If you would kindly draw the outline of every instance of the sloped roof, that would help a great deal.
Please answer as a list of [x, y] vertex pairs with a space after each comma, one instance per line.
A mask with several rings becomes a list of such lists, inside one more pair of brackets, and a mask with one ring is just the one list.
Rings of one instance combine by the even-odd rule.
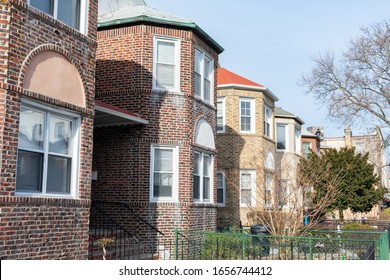
[[275, 102], [279, 100], [269, 89], [258, 83], [252, 81], [239, 75], [228, 70], [224, 68], [218, 68], [218, 75], [217, 81], [218, 89], [234, 87], [237, 88], [255, 90], [261, 91], [265, 93], [269, 98]]
[[112, 0], [111, 2], [105, 1], [99, 1], [98, 29], [113, 27], [119, 25], [133, 24], [142, 22], [173, 26], [180, 28], [186, 28], [191, 29], [210, 45], [217, 53], [222, 53], [224, 50], [219, 44], [197, 25], [194, 21], [182, 18], [166, 12], [155, 9], [146, 5], [144, 0]]
[[275, 116], [277, 117], [288, 118], [292, 118], [297, 120], [300, 124], [304, 124], [303, 120], [302, 120], [296, 115], [289, 112], [285, 110], [280, 107], [275, 107]]
[[265, 87], [262, 85], [257, 83], [243, 77], [224, 68], [219, 68], [218, 71], [218, 85], [229, 84], [233, 84], [250, 86], [261, 87]]

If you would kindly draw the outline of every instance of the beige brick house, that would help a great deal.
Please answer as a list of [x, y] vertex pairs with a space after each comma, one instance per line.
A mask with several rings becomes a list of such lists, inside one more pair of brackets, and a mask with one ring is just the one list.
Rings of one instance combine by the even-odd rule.
[[267, 184], [271, 184], [275, 168], [274, 160], [276, 147], [275, 143], [274, 104], [278, 99], [270, 90], [263, 86], [238, 75], [223, 68], [218, 69], [217, 103], [218, 107], [217, 120], [218, 179], [217, 190], [218, 213], [217, 220], [217, 225], [221, 227], [245, 225], [249, 225], [248, 214], [255, 209], [262, 208], [266, 202], [262, 194]]

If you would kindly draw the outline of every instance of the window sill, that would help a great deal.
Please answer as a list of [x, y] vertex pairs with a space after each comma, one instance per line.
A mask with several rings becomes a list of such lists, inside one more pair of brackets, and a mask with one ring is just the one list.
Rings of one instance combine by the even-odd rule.
[[68, 199], [77, 199], [77, 198], [69, 194], [64, 195], [58, 194], [46, 194], [38, 193], [20, 192], [15, 192], [15, 196], [18, 197], [25, 197], [42, 198], [51, 198]]

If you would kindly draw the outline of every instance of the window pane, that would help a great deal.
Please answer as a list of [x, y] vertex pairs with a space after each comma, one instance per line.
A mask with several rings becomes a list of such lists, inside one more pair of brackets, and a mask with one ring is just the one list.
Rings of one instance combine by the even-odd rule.
[[45, 13], [52, 15], [53, 15], [53, 12], [54, 0], [30, 0], [30, 5], [40, 10]]
[[47, 192], [54, 193], [65, 193], [69, 194], [70, 192], [71, 165], [71, 159], [55, 156], [48, 156], [47, 187]]
[[42, 191], [42, 185], [43, 163], [43, 154], [30, 152], [19, 150], [18, 153], [17, 166], [16, 189], [18, 191]]
[[160, 63], [171, 64], [175, 64], [175, 44], [174, 42], [158, 41], [157, 44], [157, 62]]
[[173, 184], [172, 183], [172, 179], [173, 175], [171, 174], [155, 173], [154, 176], [154, 184], [153, 193], [154, 197], [172, 197], [172, 188]]
[[195, 95], [200, 96], [201, 96], [201, 79], [202, 79], [200, 74], [196, 73], [195, 74]]
[[217, 189], [217, 203], [224, 203], [224, 200], [223, 189]]
[[69, 142], [72, 134], [71, 129], [71, 121], [62, 119], [55, 117], [50, 117], [50, 123], [49, 146], [49, 152], [62, 154], [69, 155]]
[[201, 71], [201, 68], [202, 54], [198, 51], [196, 49], [195, 54], [195, 72], [199, 74], [200, 77], [201, 75], [200, 76]]
[[154, 152], [154, 171], [173, 171], [173, 152], [172, 150], [164, 149], [155, 149]]
[[249, 207], [251, 204], [251, 190], [248, 190], [244, 189], [242, 190], [241, 191], [241, 203], [244, 204], [248, 205]]
[[211, 94], [210, 93], [211, 89], [211, 85], [210, 81], [205, 79], [204, 82], [204, 100], [208, 101], [208, 102], [212, 101], [210, 99]]
[[57, 19], [72, 27], [76, 29], [79, 29], [80, 9], [80, 0], [58, 0], [58, 6]]
[[200, 158], [198, 153], [194, 153], [194, 174], [200, 175], [199, 174], [199, 168]]
[[200, 198], [200, 176], [196, 175], [194, 175], [193, 197], [194, 199], [199, 200]]
[[206, 155], [204, 155], [204, 159], [203, 164], [204, 162], [203, 171], [203, 175], [207, 177], [209, 176], [210, 163], [211, 159], [210, 161], [210, 156]]
[[286, 148], [286, 126], [284, 125], [279, 125], [278, 123], [277, 128], [277, 149], [281, 150], [285, 150]]
[[44, 134], [45, 126], [45, 121], [44, 123], [45, 116], [43, 113], [37, 112], [29, 109], [21, 108], [19, 128], [19, 135], [18, 142], [19, 148], [32, 149], [37, 149], [41, 150], [43, 147]]
[[251, 189], [251, 175], [249, 174], [243, 174], [245, 173], [241, 174], [241, 189]]
[[204, 177], [203, 180], [203, 199], [205, 200], [209, 200], [210, 198], [210, 178], [206, 177]]
[[173, 65], [156, 64], [156, 86], [160, 88], [174, 88], [175, 82], [174, 84], [175, 66]]

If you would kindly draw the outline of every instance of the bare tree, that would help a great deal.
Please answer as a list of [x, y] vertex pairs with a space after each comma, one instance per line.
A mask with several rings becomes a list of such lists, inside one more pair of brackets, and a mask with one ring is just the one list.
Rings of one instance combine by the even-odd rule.
[[[271, 234], [277, 236], [295, 236], [304, 234], [309, 229], [316, 225], [323, 218], [329, 207], [333, 203], [337, 187], [341, 179], [336, 176], [329, 176], [329, 170], [330, 166], [325, 166], [323, 161], [317, 160], [310, 162], [310, 165], [306, 164], [297, 164], [297, 162], [291, 161], [291, 165], [284, 168], [296, 171], [296, 175], [288, 179], [282, 178], [280, 172], [275, 172], [270, 180], [265, 179], [265, 183], [256, 186], [256, 204], [247, 204], [250, 209], [248, 215], [251, 224], [265, 224], [269, 226]], [[321, 181], [324, 186], [326, 186], [323, 193], [319, 193], [314, 190], [313, 186]], [[305, 218], [307, 223], [303, 222]]]
[[390, 122], [390, 21], [388, 20], [361, 29], [362, 34], [355, 39], [350, 41], [347, 51], [342, 54], [342, 58], [337, 61], [333, 53], [328, 53], [314, 58], [315, 65], [309, 75], [303, 75], [300, 84], [307, 88], [307, 92], [314, 94], [317, 100], [327, 106], [329, 117], [345, 125], [357, 124], [360, 120], [365, 126], [369, 125], [389, 128]]

